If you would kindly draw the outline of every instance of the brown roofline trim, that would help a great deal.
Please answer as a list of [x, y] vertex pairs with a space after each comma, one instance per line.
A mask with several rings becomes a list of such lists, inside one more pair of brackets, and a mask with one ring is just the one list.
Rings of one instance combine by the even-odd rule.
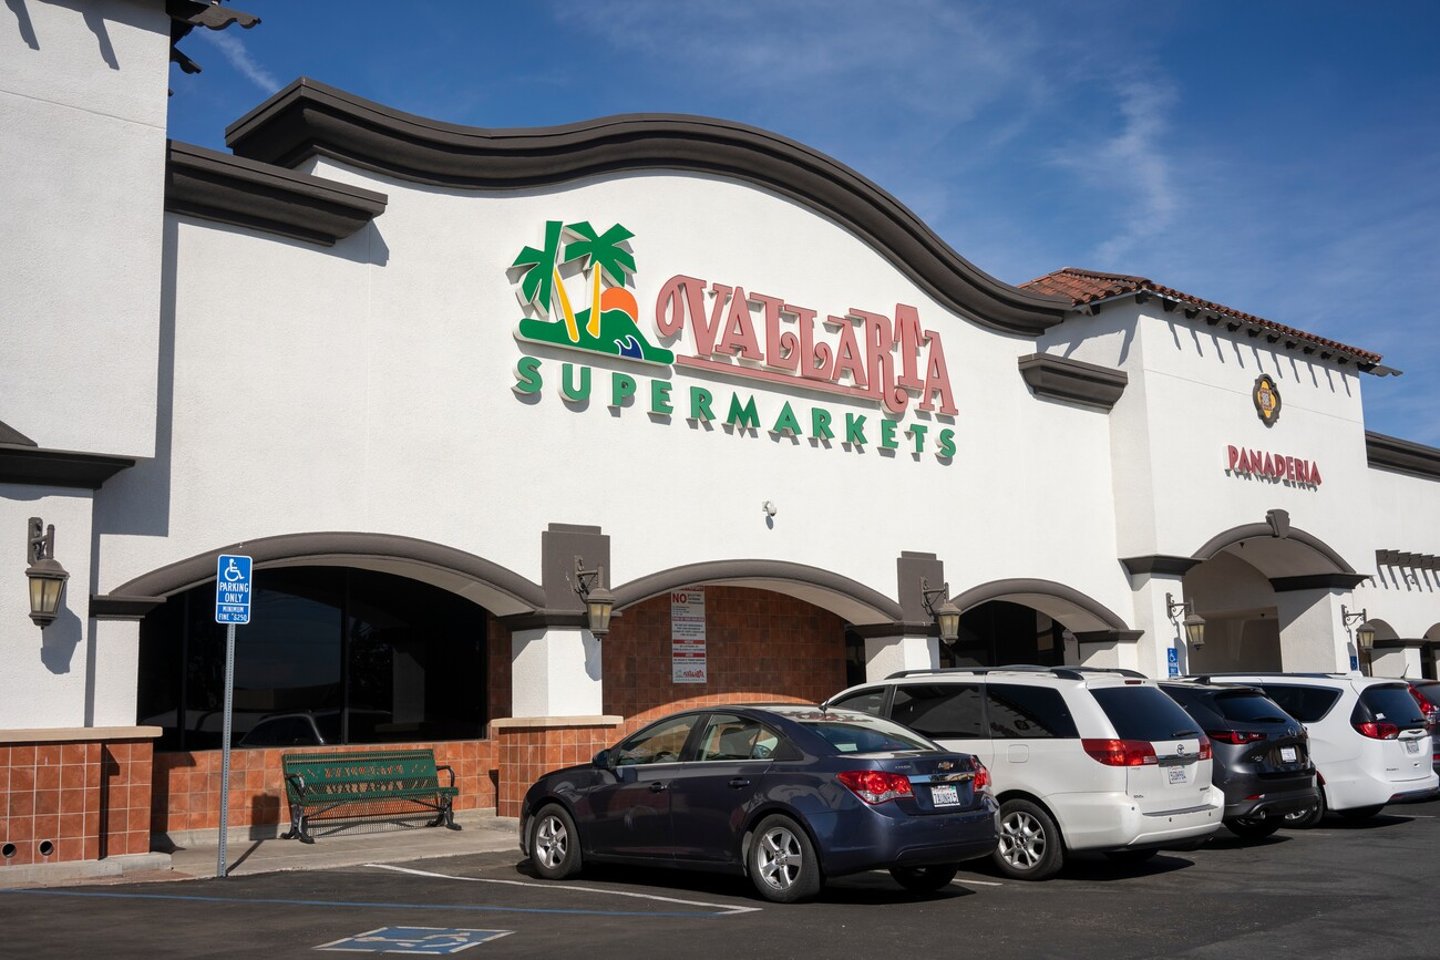
[[119, 472], [135, 465], [136, 460], [132, 458], [73, 451], [47, 449], [32, 445], [0, 443], [0, 482], [7, 483], [93, 489], [99, 489], [106, 481]]
[[1128, 376], [1124, 371], [1060, 356], [1037, 353], [1019, 357], [1018, 364], [1021, 375], [1036, 395], [1049, 399], [1071, 402], [1110, 411], [1123, 394], [1128, 382]]
[[386, 195], [230, 155], [191, 144], [168, 141], [164, 204], [167, 211], [267, 232], [328, 246], [358, 231], [386, 209]]
[[1129, 625], [1120, 617], [1102, 604], [1076, 589], [1055, 581], [1030, 578], [1013, 578], [996, 580], [973, 587], [950, 599], [964, 611], [986, 602], [1019, 594], [1037, 595], [1053, 597], [1081, 610], [1108, 626], [1112, 631], [1131, 631]]
[[1369, 431], [1365, 433], [1367, 462], [1372, 467], [1401, 472], [1432, 480], [1440, 480], [1440, 449]]
[[494, 597], [507, 599], [512, 611], [491, 611], [502, 617], [512, 612], [542, 610], [545, 594], [540, 586], [491, 561], [457, 549], [413, 538], [379, 533], [341, 532], [320, 532], [272, 536], [218, 547], [161, 567], [121, 584], [106, 596], [114, 599], [166, 597], [214, 579], [216, 558], [221, 552], [252, 556], [257, 571], [270, 564], [310, 561], [343, 566], [359, 561], [390, 560], [418, 565], [457, 576], [484, 588]]
[[[1197, 550], [1192, 556], [1199, 561], [1212, 559], [1228, 547], [1246, 540], [1275, 537], [1274, 530], [1268, 523], [1253, 523], [1234, 527], [1218, 534]], [[1315, 536], [1292, 526], [1288, 529], [1285, 538], [1307, 546], [1332, 565], [1334, 569], [1329, 573], [1356, 575], [1355, 571], [1336, 550]], [[1287, 580], [1293, 580], [1298, 578], [1280, 578]], [[1367, 579], [1364, 575], [1359, 580]]]
[[546, 128], [490, 129], [449, 124], [397, 111], [307, 78], [300, 78], [227, 128], [227, 143], [238, 155], [290, 168], [318, 154], [361, 168], [425, 184], [481, 189], [513, 189], [558, 184], [619, 172], [653, 170], [681, 170], [748, 182], [791, 198], [838, 222], [869, 244], [943, 306], [978, 323], [1005, 332], [1033, 336], [1062, 321], [1071, 308], [1068, 300], [1024, 291], [993, 278], [961, 257], [918, 217], [877, 185], [835, 160], [782, 136], [738, 123], [702, 117], [662, 114], [629, 114]]

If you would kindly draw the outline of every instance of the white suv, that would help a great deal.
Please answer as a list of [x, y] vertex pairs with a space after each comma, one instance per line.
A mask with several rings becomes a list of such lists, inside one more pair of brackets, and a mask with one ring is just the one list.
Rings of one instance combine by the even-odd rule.
[[1365, 819], [1378, 813], [1386, 804], [1426, 799], [1436, 794], [1438, 780], [1432, 765], [1432, 745], [1424, 713], [1404, 680], [1366, 677], [1359, 674], [1210, 674], [1207, 679], [1217, 683], [1240, 683], [1258, 688], [1305, 726], [1310, 738], [1310, 752], [1319, 775], [1320, 804], [1309, 811], [1286, 818], [1291, 826], [1313, 826], [1329, 809], [1349, 819]]
[[1020, 879], [1045, 879], [1059, 870], [1068, 851], [1098, 851], [1118, 860], [1139, 861], [1153, 855], [1160, 846], [1201, 840], [1221, 826], [1224, 795], [1212, 786], [1211, 744], [1192, 718], [1151, 681], [1136, 673], [1071, 667], [1000, 667], [906, 671], [844, 691], [827, 700], [826, 705], [860, 710], [899, 721], [954, 750], [975, 754], [991, 770], [994, 792], [1000, 803], [1001, 835], [994, 859], [1002, 873]]

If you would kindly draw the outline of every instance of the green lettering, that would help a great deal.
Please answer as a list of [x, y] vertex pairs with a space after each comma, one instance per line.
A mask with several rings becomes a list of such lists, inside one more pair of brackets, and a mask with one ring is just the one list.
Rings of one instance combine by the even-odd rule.
[[799, 422], [793, 411], [788, 400], [784, 404], [775, 424], [771, 429], [771, 433], [780, 434], [788, 433], [792, 436], [799, 436], [801, 429]]
[[692, 386], [690, 390], [690, 419], [709, 421], [715, 419], [711, 406], [714, 396], [704, 388]]
[[634, 378], [626, 374], [615, 372], [612, 376], [612, 398], [611, 407], [620, 407], [625, 405], [636, 393], [637, 384]]
[[517, 363], [514, 371], [517, 382], [512, 389], [519, 395], [529, 395], [539, 393], [543, 385], [543, 381], [539, 371], [541, 362], [538, 358], [527, 356], [522, 356]]
[[812, 408], [812, 436], [821, 439], [833, 439], [834, 434], [830, 427], [832, 417], [829, 411], [822, 408]]
[[881, 430], [881, 439], [880, 444], [883, 449], [898, 449], [899, 443], [896, 437], [897, 420], [884, 419], [880, 422]]
[[914, 438], [915, 444], [914, 454], [919, 454], [923, 453], [925, 436], [928, 430], [928, 426], [921, 424], [914, 424], [907, 432], [908, 435]]
[[673, 413], [673, 405], [670, 399], [670, 393], [672, 386], [669, 381], [655, 380], [651, 382], [651, 402], [650, 413], [667, 416]]
[[939, 436], [939, 450], [937, 456], [941, 459], [951, 459], [956, 452], [956, 446], [954, 440], [954, 429], [946, 428], [940, 431]]
[[573, 383], [574, 364], [565, 363], [562, 368], [562, 383], [561, 388], [562, 396], [566, 401], [577, 402], [588, 400], [591, 390], [591, 368], [584, 366], [579, 367], [580, 374], [578, 386]]
[[741, 404], [738, 394], [732, 394], [730, 408], [726, 420], [726, 424], [742, 428], [759, 429], [759, 419], [753, 394], [748, 397], [745, 404]]
[[846, 413], [846, 443], [863, 447], [867, 443], [864, 431], [866, 416]]

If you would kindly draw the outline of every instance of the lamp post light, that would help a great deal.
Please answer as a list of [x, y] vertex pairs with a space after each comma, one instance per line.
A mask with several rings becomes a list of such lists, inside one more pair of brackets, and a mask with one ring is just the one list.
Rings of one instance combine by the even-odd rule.
[[29, 588], [30, 614], [32, 621], [42, 628], [56, 619], [63, 594], [65, 583], [69, 577], [68, 572], [53, 558], [54, 528], [53, 523], [46, 528], [41, 518], [33, 517], [29, 519], [29, 530], [27, 540], [27, 560], [29, 564], [26, 570]]
[[1367, 652], [1373, 649], [1377, 633], [1376, 629], [1367, 622], [1368, 618], [1367, 610], [1363, 609], [1357, 612], [1351, 612], [1343, 603], [1341, 609], [1343, 627], [1349, 634], [1352, 623], [1360, 622], [1360, 626], [1354, 630], [1353, 637], [1358, 650]]
[[[959, 636], [959, 624], [962, 612], [958, 606], [948, 599], [948, 584], [943, 584], [937, 588], [930, 588], [927, 578], [922, 577], [920, 581], [923, 602], [925, 609], [936, 622], [941, 640], [949, 644], [955, 643]], [[936, 606], [936, 600], [943, 598], [943, 602]]]
[[1182, 620], [1178, 620], [1179, 625], [1183, 628], [1184, 639], [1191, 649], [1198, 649], [1204, 646], [1206, 621], [1194, 611], [1193, 601], [1187, 600], [1175, 601], [1172, 594], [1167, 593], [1165, 597], [1167, 618], [1173, 621], [1177, 621], [1177, 615], [1183, 611], [1186, 615]]
[[589, 571], [584, 568], [583, 559], [577, 556], [575, 566], [575, 590], [585, 604], [588, 629], [598, 640], [608, 634], [615, 601], [613, 594], [599, 582], [603, 579], [603, 565]]

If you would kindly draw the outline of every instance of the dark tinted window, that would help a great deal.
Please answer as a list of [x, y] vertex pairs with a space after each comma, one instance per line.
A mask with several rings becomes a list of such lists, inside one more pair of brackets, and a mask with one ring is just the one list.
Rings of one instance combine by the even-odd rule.
[[1075, 738], [1078, 734], [1072, 717], [1059, 691], [1051, 688], [992, 683], [987, 686], [990, 733], [995, 738]]
[[1216, 694], [1213, 701], [1219, 713], [1228, 720], [1239, 722], [1283, 722], [1290, 719], [1275, 701], [1261, 694], [1248, 692], [1222, 693]]
[[1267, 695], [1289, 715], [1302, 722], [1315, 722], [1324, 717], [1339, 698], [1339, 691], [1320, 687], [1296, 686], [1272, 683], [1266, 683], [1261, 686]]
[[1179, 739], [1199, 733], [1196, 722], [1177, 704], [1157, 688], [1143, 685], [1097, 688], [1091, 692], [1114, 727], [1119, 738], [1154, 741]]
[[857, 692], [849, 695], [845, 698], [835, 701], [832, 705], [838, 707], [855, 710], [877, 716], [882, 716], [886, 689], [882, 687]]
[[978, 685], [966, 684], [934, 684], [930, 685], [904, 685], [896, 690], [890, 718], [935, 739], [977, 738], [983, 736], [981, 694]]
[[712, 716], [701, 736], [697, 759], [704, 761], [733, 761], [755, 759], [770, 759], [775, 755], [779, 742], [779, 736], [755, 720], [729, 715], [718, 714]]
[[823, 738], [840, 753], [862, 753], [904, 750], [924, 750], [937, 751], [941, 749], [938, 745], [896, 723], [879, 718], [824, 718], [818, 715], [793, 718]]
[[1402, 726], [1424, 726], [1425, 720], [1417, 702], [1406, 686], [1372, 686], [1363, 691], [1356, 706], [1353, 719], [1357, 721], [1382, 720]]
[[655, 763], [669, 763], [678, 761], [691, 731], [698, 718], [692, 714], [663, 721], [639, 732], [614, 749], [613, 756], [615, 766], [645, 765]]

